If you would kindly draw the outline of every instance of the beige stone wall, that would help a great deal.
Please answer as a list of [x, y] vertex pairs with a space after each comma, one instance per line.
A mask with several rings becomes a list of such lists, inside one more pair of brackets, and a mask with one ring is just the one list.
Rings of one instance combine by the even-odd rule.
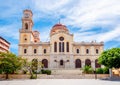
[[[91, 42], [87, 43], [86, 42], [82, 43], [82, 42], [79, 43], [78, 41], [77, 45], [73, 40], [73, 36], [71, 34], [59, 32], [55, 34], [50, 37], [50, 42], [46, 42], [32, 43], [34, 42], [24, 43], [23, 45], [23, 40], [21, 44], [20, 42], [19, 51], [19, 55], [23, 57], [23, 58], [27, 58], [30, 61], [35, 58], [39, 60], [37, 61], [42, 61], [43, 59], [47, 59], [49, 63], [48, 62], [48, 67], [51, 68], [60, 68], [60, 60], [64, 60], [65, 66], [64, 64], [63, 68], [73, 68], [71, 69], [75, 68], [75, 61], [76, 59], [80, 59], [81, 61], [82, 68], [85, 64], [85, 60], [88, 59], [90, 59], [91, 63], [91, 65], [94, 69], [95, 67], [95, 61], [99, 56], [100, 54], [103, 50], [103, 44], [99, 43], [92, 44]], [[59, 45], [58, 43], [60, 42], [59, 37], [62, 37], [60, 36], [64, 37], [64, 41], [63, 42], [65, 43], [64, 46], [64, 52], [59, 53]], [[57, 42], [57, 52], [54, 52], [54, 42]], [[69, 42], [69, 52], [66, 52], [66, 46], [66, 42]], [[24, 50], [25, 49], [27, 49], [27, 53], [25, 55]], [[89, 49], [89, 53], [87, 55], [86, 50], [87, 49]], [[37, 53], [34, 53], [34, 49], [38, 50], [37, 51]], [[97, 48], [99, 52], [97, 55], [96, 50]], [[79, 49], [79, 53], [77, 53], [76, 49]], [[44, 53], [44, 49], [46, 49], [46, 53]], [[57, 62], [55, 62], [53, 61], [57, 60]], [[69, 60], [69, 62], [67, 62], [65, 61]], [[20, 40], [22, 40], [21, 38]]]
[[[64, 37], [64, 42], [63, 40], [64, 44], [64, 49], [65, 47], [64, 51], [65, 50], [64, 54], [68, 54], [68, 52], [66, 52], [66, 42], [69, 42], [69, 46], [70, 50], [69, 49], [69, 54], [72, 54], [73, 52], [72, 48], [73, 50], [73, 44], [72, 46], [73, 42], [73, 36], [71, 34], [59, 32], [55, 34], [50, 37], [51, 50], [51, 54], [59, 54], [59, 41], [60, 43], [59, 37]], [[57, 52], [54, 52], [54, 42], [57, 42]]]

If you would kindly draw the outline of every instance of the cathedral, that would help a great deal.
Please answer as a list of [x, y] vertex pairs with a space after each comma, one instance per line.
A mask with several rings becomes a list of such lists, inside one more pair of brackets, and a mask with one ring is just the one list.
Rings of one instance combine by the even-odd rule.
[[40, 37], [42, 37], [38, 31], [33, 31], [32, 26], [33, 28], [33, 23], [34, 23], [32, 19], [33, 15], [32, 11], [27, 9], [23, 11], [22, 23], [22, 27], [19, 31], [19, 52], [18, 50], [19, 56], [20, 56], [27, 59], [28, 61], [32, 61], [33, 59], [37, 59], [37, 61], [42, 63], [44, 67], [44, 68], [53, 69], [75, 69], [85, 67], [83, 66], [88, 65], [94, 68], [97, 68], [102, 66], [98, 64], [98, 60], [97, 60], [100, 54], [104, 49], [104, 44], [103, 42], [99, 42], [93, 41], [87, 42], [81, 41], [83, 42], [75, 42], [73, 38], [73, 34], [70, 33], [68, 27], [60, 23], [56, 24], [52, 27], [50, 32], [49, 34], [50, 40], [47, 42], [42, 42], [40, 39]]

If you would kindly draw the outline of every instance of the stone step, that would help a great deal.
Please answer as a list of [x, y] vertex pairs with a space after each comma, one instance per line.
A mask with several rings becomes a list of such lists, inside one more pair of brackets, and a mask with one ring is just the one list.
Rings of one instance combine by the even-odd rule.
[[78, 75], [82, 74], [82, 70], [78, 69], [53, 69], [55, 70], [51, 70], [53, 75], [61, 75], [62, 74], [63, 75], [67, 75], [71, 74]]

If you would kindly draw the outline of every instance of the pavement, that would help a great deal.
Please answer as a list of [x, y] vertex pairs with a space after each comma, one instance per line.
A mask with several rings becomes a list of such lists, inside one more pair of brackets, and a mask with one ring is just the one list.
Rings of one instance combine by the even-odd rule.
[[0, 81], [0, 85], [120, 85], [120, 81], [112, 81], [106, 80], [92, 79], [30, 79], [22, 80], [24, 79], [20, 80], [8, 80]]

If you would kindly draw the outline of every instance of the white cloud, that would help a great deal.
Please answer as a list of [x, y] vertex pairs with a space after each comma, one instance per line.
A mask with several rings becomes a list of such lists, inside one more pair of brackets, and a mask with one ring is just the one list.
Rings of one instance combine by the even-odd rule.
[[[73, 26], [70, 28], [74, 28], [72, 30], [80, 28], [77, 32], [74, 33], [74, 37], [75, 41], [90, 41], [94, 40], [108, 42], [113, 40], [114, 41], [119, 41], [120, 43], [120, 35], [119, 31], [120, 27], [119, 22], [120, 24], [120, 0], [77, 0], [34, 0], [28, 1], [30, 0], [20, 1], [14, 1], [10, 0], [10, 1], [6, 3], [0, 4], [0, 8], [2, 8], [0, 15], [1, 16], [0, 19], [8, 19], [12, 21], [12, 18], [14, 18], [18, 19], [18, 17], [22, 17], [22, 11], [29, 6], [32, 10], [34, 14], [34, 20], [37, 21], [41, 19], [42, 18], [44, 18], [46, 22], [49, 21], [54, 22], [60, 18], [62, 16], [61, 23], [62, 23], [68, 26]], [[9, 38], [16, 39], [18, 40], [19, 38], [19, 30], [21, 21], [15, 23], [15, 22], [10, 25], [0, 26], [0, 35], [3, 35]], [[41, 41], [48, 41], [49, 39], [50, 27], [49, 27], [45, 25], [44, 26], [42, 29], [44, 30], [40, 31], [40, 37]], [[94, 27], [101, 27], [101, 29], [98, 28], [99, 32], [98, 34], [97, 31], [93, 31], [94, 29]], [[6, 7], [10, 9], [3, 10], [6, 8]], [[13, 47], [17, 46], [15, 45], [11, 46]], [[37, 24], [35, 23], [34, 23], [35, 25]]]
[[[61, 1], [55, 0], [54, 1], [48, 0], [45, 3], [44, 0], [38, 1], [39, 0], [35, 1], [36, 9], [40, 10], [41, 11], [45, 13], [43, 14], [48, 14], [52, 15], [50, 17], [56, 18], [57, 15], [57, 18], [61, 15], [65, 16], [62, 20], [63, 23], [67, 25], [72, 25], [74, 27], [73, 31], [76, 27], [81, 29], [79, 31], [78, 33], [75, 33], [75, 40], [78, 40], [79, 37], [79, 40], [94, 40], [107, 42], [112, 40], [116, 40], [119, 35], [120, 37], [119, 33], [120, 29], [118, 25], [119, 25], [120, 21], [120, 0], [98, 0], [100, 1], [94, 0], [69, 0], [71, 1], [65, 0], [66, 1], [62, 0]], [[97, 26], [105, 28], [105, 29], [99, 30], [101, 33], [94, 32], [90, 32], [86, 30], [91, 30], [94, 28], [92, 27], [97, 27]], [[106, 29], [108, 29], [108, 31], [103, 33], [102, 32]], [[87, 32], [85, 32], [82, 31], [86, 31]]]
[[[74, 8], [73, 6], [70, 13], [66, 15], [68, 17], [64, 19], [64, 22], [69, 25], [70, 24], [75, 26], [76, 27], [83, 27], [81, 28], [85, 30], [87, 29], [91, 29], [92, 26], [96, 25], [100, 25], [102, 26], [111, 24], [115, 24], [118, 20], [115, 19], [119, 16], [116, 15], [120, 15], [120, 1], [118, 0], [110, 0], [112, 1], [106, 0], [102, 0], [98, 1], [94, 0], [81, 0]], [[67, 22], [68, 20], [68, 24]]]
[[108, 42], [106, 41], [111, 41], [116, 39], [116, 38], [120, 37], [120, 26], [118, 26], [114, 28], [115, 29], [111, 31], [106, 33], [99, 34], [100, 36], [99, 35], [98, 40]]
[[[18, 40], [19, 38], [19, 30], [18, 26], [14, 25], [16, 24], [13, 24], [5, 26], [0, 26], [0, 35], [2, 36], [3, 35], [9, 38], [16, 39]], [[17, 23], [17, 25], [18, 25], [18, 24]]]
[[[47, 13], [51, 11], [51, 12], [55, 11], [53, 12], [58, 12], [56, 10], [64, 6], [66, 4], [72, 0], [45, 0], [47, 1], [41, 0], [37, 0], [35, 1], [34, 1], [36, 8], [44, 12], [48, 12]], [[59, 11], [60, 10], [58, 10], [58, 11]]]
[[40, 31], [40, 41], [45, 42], [51, 41], [50, 40], [50, 27], [49, 26], [41, 29], [48, 29], [46, 30]]
[[75, 41], [89, 41], [96, 40], [100, 42], [101, 41], [106, 42], [113, 41], [117, 41], [118, 38], [120, 41], [119, 36], [120, 38], [120, 25], [114, 28], [115, 29], [102, 33], [104, 32], [99, 33], [91, 32], [85, 32], [79, 33], [75, 33]]

